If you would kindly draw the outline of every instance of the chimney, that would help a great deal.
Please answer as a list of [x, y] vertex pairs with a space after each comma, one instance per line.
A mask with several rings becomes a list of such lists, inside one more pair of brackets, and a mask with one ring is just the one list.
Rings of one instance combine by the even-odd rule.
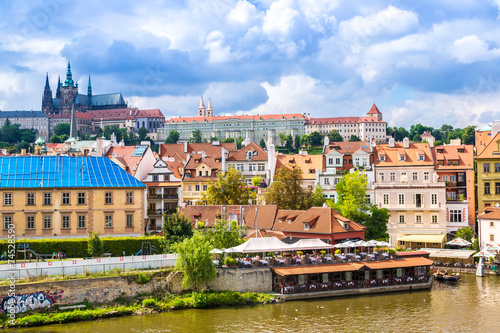
[[184, 153], [188, 153], [188, 142], [184, 142]]
[[103, 155], [103, 141], [102, 137], [98, 137], [97, 139], [96, 137], [96, 144], [97, 156], [102, 157]]
[[206, 152], [203, 150], [201, 153], [203, 159], [207, 158], [206, 157]]
[[222, 166], [221, 168], [223, 172], [227, 171], [226, 168], [226, 162], [225, 149], [223, 146], [221, 149], [221, 160]]
[[496, 120], [494, 121], [492, 121], [492, 123], [491, 128], [492, 126], [491, 133], [491, 138], [493, 138], [499, 131], [500, 133], [500, 121]]
[[389, 141], [389, 148], [394, 148], [395, 146], [395, 140], [394, 138], [390, 138]]
[[461, 139], [459, 138], [455, 139], [450, 140], [450, 146], [460, 146], [461, 144]]
[[267, 148], [268, 157], [269, 181], [268, 186], [270, 185], [272, 180], [273, 180], [276, 166], [277, 159], [276, 157], [275, 148], [274, 144], [269, 144]]
[[409, 147], [409, 138], [407, 137], [406, 136], [403, 140], [403, 144], [405, 149], [408, 149]]

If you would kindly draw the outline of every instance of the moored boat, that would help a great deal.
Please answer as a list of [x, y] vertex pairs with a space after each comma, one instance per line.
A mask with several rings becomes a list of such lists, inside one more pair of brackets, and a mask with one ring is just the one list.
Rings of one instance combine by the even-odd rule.
[[455, 273], [449, 274], [446, 273], [444, 274], [440, 272], [436, 272], [435, 274], [434, 272], [434, 277], [438, 280], [442, 281], [457, 282], [460, 278], [460, 277], [459, 273]]

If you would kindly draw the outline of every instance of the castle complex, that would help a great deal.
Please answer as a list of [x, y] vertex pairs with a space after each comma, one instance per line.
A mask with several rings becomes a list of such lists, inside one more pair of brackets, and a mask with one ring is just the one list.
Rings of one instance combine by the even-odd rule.
[[49, 84], [48, 73], [47, 76], [42, 101], [42, 112], [46, 114], [70, 114], [73, 103], [76, 112], [87, 112], [88, 110], [119, 109], [127, 108], [127, 105], [121, 93], [94, 95], [92, 93], [91, 80], [89, 75], [87, 95], [78, 93], [78, 83], [75, 83], [72, 77], [70, 62], [68, 61], [65, 83], [61, 83], [59, 77], [58, 81], [55, 98], [53, 98], [52, 91]]

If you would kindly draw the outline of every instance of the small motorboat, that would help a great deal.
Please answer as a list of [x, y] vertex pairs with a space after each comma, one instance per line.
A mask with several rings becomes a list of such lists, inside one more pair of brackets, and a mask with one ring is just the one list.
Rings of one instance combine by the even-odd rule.
[[446, 273], [436, 272], [435, 274], [434, 272], [434, 277], [438, 280], [442, 281], [457, 282], [460, 278], [460, 274], [458, 273], [454, 273], [450, 274]]

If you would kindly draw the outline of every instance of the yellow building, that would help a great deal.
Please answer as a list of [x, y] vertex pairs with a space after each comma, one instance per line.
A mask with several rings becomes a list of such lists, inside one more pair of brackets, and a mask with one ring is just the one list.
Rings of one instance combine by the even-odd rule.
[[145, 185], [140, 182], [105, 157], [38, 156], [40, 157], [5, 157], [0, 160], [0, 186], [2, 205], [3, 237], [7, 236], [13, 224], [16, 237], [47, 237], [70, 236], [85, 236], [92, 232], [98, 232], [102, 235], [141, 235], [144, 230]]
[[486, 207], [492, 207], [500, 203], [500, 133], [493, 134], [492, 132], [493, 137], [476, 157], [477, 179], [478, 212], [483, 212]]

